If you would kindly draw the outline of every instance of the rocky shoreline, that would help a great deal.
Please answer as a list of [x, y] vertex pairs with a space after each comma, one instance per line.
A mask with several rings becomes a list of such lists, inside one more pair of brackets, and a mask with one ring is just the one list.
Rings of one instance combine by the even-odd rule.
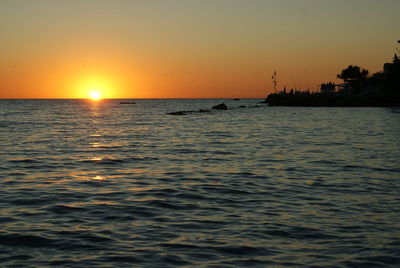
[[274, 93], [267, 96], [263, 103], [266, 103], [270, 106], [301, 106], [324, 107], [385, 107], [400, 106], [400, 96], [394, 96], [382, 94], [363, 94], [357, 95], [337, 93], [292, 93], [294, 94], [286, 93]]

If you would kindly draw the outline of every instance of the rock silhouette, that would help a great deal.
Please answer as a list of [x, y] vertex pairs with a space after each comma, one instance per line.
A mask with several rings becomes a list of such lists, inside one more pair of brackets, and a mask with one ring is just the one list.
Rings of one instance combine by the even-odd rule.
[[212, 107], [212, 109], [219, 110], [228, 110], [228, 108], [225, 103], [221, 103], [221, 104], [216, 105]]
[[171, 115], [187, 115], [189, 111], [179, 111], [175, 112], [171, 112], [167, 114]]

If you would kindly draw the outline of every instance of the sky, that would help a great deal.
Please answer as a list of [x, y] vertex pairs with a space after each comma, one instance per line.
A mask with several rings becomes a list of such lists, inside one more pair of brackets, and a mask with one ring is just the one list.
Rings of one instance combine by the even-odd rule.
[[99, 91], [104, 98], [262, 98], [273, 91], [272, 74], [276, 70], [279, 90], [284, 87], [315, 91], [322, 82], [338, 82], [336, 75], [349, 64], [358, 65], [373, 73], [382, 70], [383, 63], [391, 61], [400, 37], [399, 18], [400, 0], [163, 0], [9, 0], [0, 0], [0, 98], [88, 98], [92, 91]]

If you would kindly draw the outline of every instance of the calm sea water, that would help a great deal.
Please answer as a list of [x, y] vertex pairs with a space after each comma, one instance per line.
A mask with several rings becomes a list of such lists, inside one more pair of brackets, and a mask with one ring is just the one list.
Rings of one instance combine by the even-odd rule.
[[[117, 99], [98, 102], [71, 100], [0, 100], [0, 266], [7, 267], [290, 267], [400, 267], [400, 108], [329, 108], [273, 107], [263, 106], [238, 109], [239, 105], [255, 105], [259, 100], [211, 100], [136, 100], [136, 105], [121, 105]], [[167, 115], [168, 112], [209, 108], [224, 101], [232, 110], [179, 116]]]

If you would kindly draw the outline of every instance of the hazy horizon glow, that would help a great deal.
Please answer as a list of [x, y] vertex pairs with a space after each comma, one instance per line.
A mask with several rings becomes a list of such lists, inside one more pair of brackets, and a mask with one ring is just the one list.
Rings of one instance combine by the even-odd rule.
[[283, 87], [316, 90], [319, 84], [330, 81], [337, 82], [336, 75], [349, 64], [362, 66], [372, 73], [381, 70], [383, 64], [392, 58], [400, 32], [398, 28], [398, 15], [400, 0], [347, 0], [278, 0], [201, 0], [150, 0], [146, 1], [110, 0], [63, 1], [51, 0], [24, 1], [20, 0], [2, 0], [0, 4], [0, 98], [89, 98], [92, 90], [100, 91], [102, 98], [188, 98], [263, 97], [272, 91], [271, 75], [276, 68], [278, 75], [278, 89]]

